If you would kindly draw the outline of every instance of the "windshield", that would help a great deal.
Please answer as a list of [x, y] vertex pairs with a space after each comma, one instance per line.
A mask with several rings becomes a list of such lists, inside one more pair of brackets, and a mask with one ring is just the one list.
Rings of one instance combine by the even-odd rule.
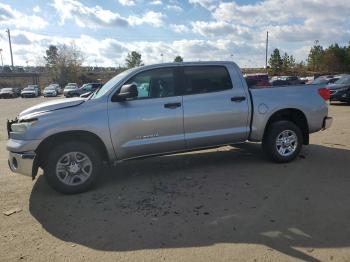
[[28, 91], [29, 90], [34, 90], [34, 87], [27, 87], [22, 90], [24, 90]]
[[1, 92], [6, 91], [13, 91], [12, 88], [3, 88], [1, 91]]
[[80, 88], [82, 89], [86, 88], [90, 88], [93, 86], [90, 84], [85, 84]]
[[101, 97], [113, 88], [127, 75], [137, 69], [138, 68], [134, 68], [127, 70], [117, 75], [111, 79], [99, 89], [98, 89], [99, 91], [94, 94], [91, 98], [91, 99], [95, 99]]
[[49, 86], [44, 89], [48, 90], [55, 90], [56, 89], [55, 86]]
[[350, 84], [350, 74], [349, 76], [345, 76], [334, 82], [336, 84]]

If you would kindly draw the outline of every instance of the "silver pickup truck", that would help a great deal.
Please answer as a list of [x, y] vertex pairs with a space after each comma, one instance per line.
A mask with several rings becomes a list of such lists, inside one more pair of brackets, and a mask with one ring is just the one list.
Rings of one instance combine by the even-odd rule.
[[303, 144], [309, 144], [309, 134], [329, 127], [332, 121], [328, 114], [329, 91], [322, 86], [312, 85], [305, 85], [265, 88], [249, 88], [239, 68], [232, 62], [197, 62], [195, 63], [174, 63], [153, 65], [130, 69], [119, 74], [109, 81], [100, 89], [86, 98], [62, 99], [43, 103], [21, 112], [16, 119], [7, 123], [9, 138], [7, 149], [9, 153], [9, 166], [13, 172], [35, 177], [40, 166], [43, 170], [48, 182], [54, 189], [64, 193], [76, 193], [85, 191], [90, 188], [101, 171], [103, 161], [114, 164], [120, 161], [148, 156], [162, 155], [251, 141], [262, 142], [262, 148], [271, 159], [277, 162], [287, 162], [293, 160], [299, 153]]

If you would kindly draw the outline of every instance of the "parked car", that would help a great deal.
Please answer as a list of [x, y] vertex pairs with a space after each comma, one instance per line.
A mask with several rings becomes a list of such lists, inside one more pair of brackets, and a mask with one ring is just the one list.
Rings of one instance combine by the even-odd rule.
[[304, 82], [306, 83], [304, 84], [307, 84], [311, 82], [315, 79], [313, 76], [308, 76], [304, 77], [300, 77], [300, 80]]
[[55, 97], [59, 94], [58, 87], [57, 85], [53, 84], [50, 85], [46, 87], [45, 88], [43, 92], [44, 97]]
[[330, 75], [332, 76], [326, 75], [328, 76], [320, 76], [313, 80], [314, 81], [307, 82], [307, 84], [325, 84], [325, 85], [333, 83], [342, 77], [340, 76], [342, 75], [335, 75], [337, 76]]
[[330, 101], [334, 101], [347, 102], [350, 106], [350, 75], [346, 74], [348, 75], [341, 75], [343, 76], [332, 84], [329, 84], [328, 87], [330, 91]]
[[63, 91], [59, 84], [55, 83], [48, 85], [54, 87], [58, 95], [63, 93]]
[[249, 87], [254, 86], [258, 87], [262, 87], [271, 86], [271, 83], [270, 85], [268, 74], [247, 74], [244, 76], [246, 81], [247, 82]]
[[35, 97], [39, 96], [39, 87], [36, 85], [29, 85], [21, 91], [21, 96], [22, 98]]
[[86, 94], [84, 93], [89, 93], [93, 92], [101, 87], [103, 85], [100, 83], [88, 83], [86, 84], [85, 84], [81, 87], [76, 89], [68, 90], [67, 91], [65, 96], [68, 97], [78, 97], [81, 95]]
[[280, 85], [296, 85], [305, 84], [305, 81], [304, 81], [298, 78], [300, 77], [294, 76], [280, 76], [274, 79], [274, 77], [270, 82], [273, 86]]
[[63, 95], [66, 97], [70, 97], [69, 94], [70, 92], [79, 88], [77, 84], [75, 83], [68, 83], [65, 87], [63, 91]]
[[[196, 149], [240, 143], [247, 141], [262, 142], [262, 148], [274, 162], [289, 162], [297, 157], [303, 145], [309, 144], [309, 134], [330, 127], [332, 120], [328, 115], [329, 90], [320, 85], [249, 89], [238, 66], [232, 62], [185, 62], [183, 63], [166, 63], [133, 68], [119, 74], [106, 83], [100, 90], [87, 99], [58, 100], [37, 105], [21, 112], [17, 118], [7, 124], [9, 139], [7, 146], [9, 153], [9, 164], [12, 171], [30, 176], [35, 178], [38, 168], [42, 168], [49, 184], [55, 189], [64, 193], [76, 193], [88, 190], [93, 184], [101, 173], [101, 163], [105, 161], [112, 164], [125, 160], [188, 151]], [[147, 92], [139, 93], [139, 87], [146, 88]]]
[[2, 88], [0, 91], [0, 98], [17, 98], [19, 95], [19, 88]]
[[270, 81], [269, 81], [272, 86], [281, 86], [290, 84], [284, 79], [283, 81], [280, 76], [274, 76], [272, 77], [271, 77]]

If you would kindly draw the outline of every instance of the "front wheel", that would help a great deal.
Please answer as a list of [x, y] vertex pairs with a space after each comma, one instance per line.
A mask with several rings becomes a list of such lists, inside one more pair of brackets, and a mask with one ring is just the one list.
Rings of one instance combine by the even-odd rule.
[[44, 174], [50, 186], [61, 193], [72, 194], [84, 192], [91, 188], [91, 187], [95, 181], [98, 174], [101, 170], [101, 159], [99, 154], [93, 147], [86, 143], [82, 142], [71, 142], [59, 145], [53, 148], [48, 157], [44, 169]]
[[263, 149], [270, 159], [276, 162], [282, 163], [289, 162], [295, 159], [298, 155], [302, 147], [303, 142], [303, 138], [302, 133], [299, 127], [292, 122], [288, 121], [278, 121], [270, 125], [267, 130], [262, 143]]

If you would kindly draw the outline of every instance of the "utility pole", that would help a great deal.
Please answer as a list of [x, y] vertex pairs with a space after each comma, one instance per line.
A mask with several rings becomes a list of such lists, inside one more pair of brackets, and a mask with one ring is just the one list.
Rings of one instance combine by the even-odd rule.
[[268, 32], [267, 30], [266, 39], [266, 46], [265, 59], [265, 63], [266, 73], [268, 70], [268, 65], [267, 67], [268, 59], [267, 61], [268, 49]]
[[6, 31], [8, 35], [9, 44], [10, 52], [11, 62], [12, 68], [14, 67], [13, 58], [12, 49], [11, 38], [10, 31], [8, 28]]

